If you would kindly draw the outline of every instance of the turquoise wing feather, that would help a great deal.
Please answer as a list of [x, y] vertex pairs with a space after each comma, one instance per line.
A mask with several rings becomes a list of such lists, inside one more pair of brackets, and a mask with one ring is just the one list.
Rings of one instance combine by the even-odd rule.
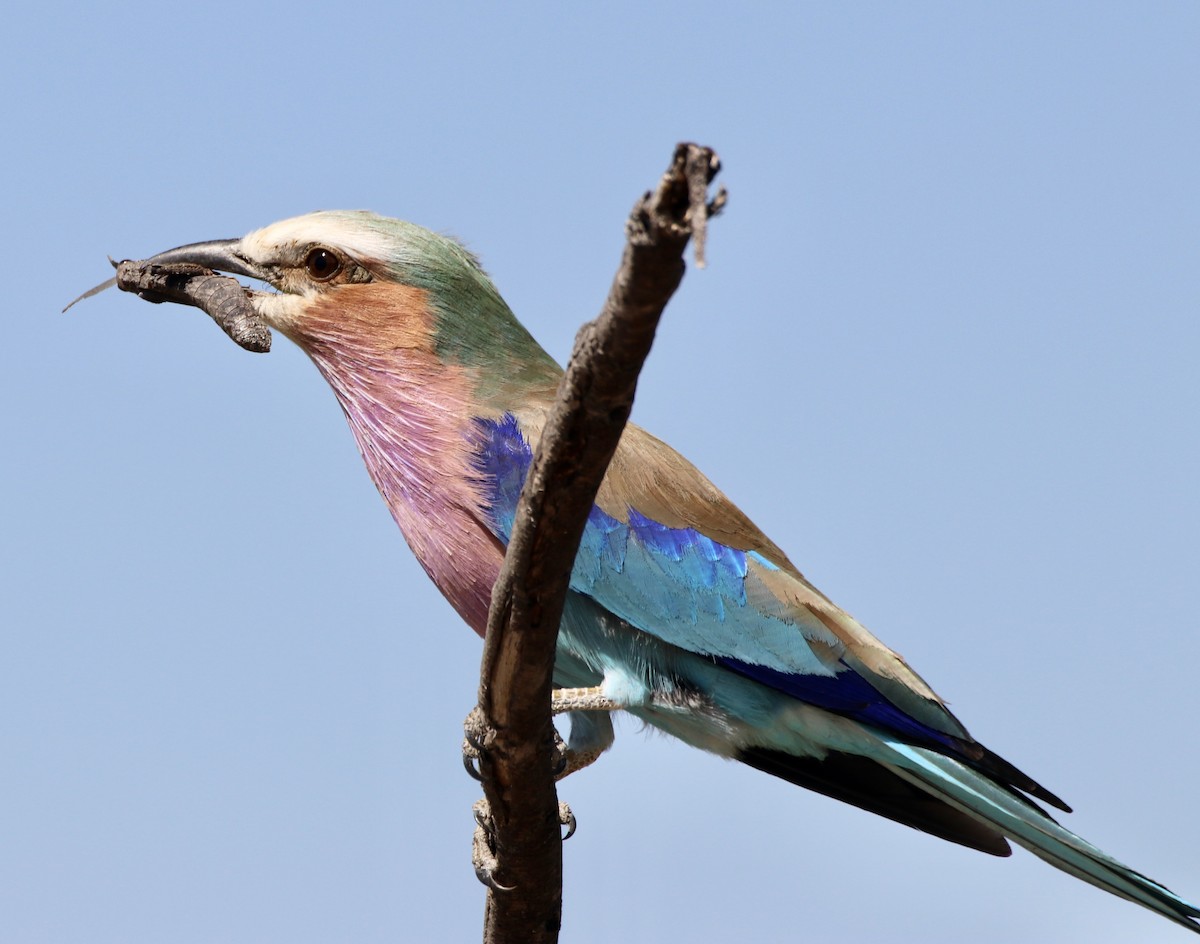
[[[623, 439], [587, 525], [572, 575], [571, 590], [592, 600], [622, 624], [790, 698], [864, 722], [918, 744], [947, 752], [1065, 810], [1062, 801], [976, 742], [927, 685], [898, 656], [812, 587], [770, 541], [689, 463], [663, 442], [631, 425]], [[518, 496], [532, 454], [528, 435], [512, 413], [476, 422], [480, 437], [477, 453], [488, 499], [489, 526], [504, 543], [509, 539]]]

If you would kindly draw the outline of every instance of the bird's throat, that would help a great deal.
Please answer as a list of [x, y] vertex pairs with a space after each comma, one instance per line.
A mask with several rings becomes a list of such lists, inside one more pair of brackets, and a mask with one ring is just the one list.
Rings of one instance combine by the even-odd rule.
[[343, 409], [371, 477], [421, 565], [457, 611], [480, 636], [484, 633], [491, 590], [503, 558], [503, 549], [483, 524], [483, 498], [472, 460], [472, 379], [465, 369], [440, 363], [429, 345], [420, 343], [420, 330], [384, 332], [385, 343], [364, 319], [360, 317], [348, 322], [344, 315], [334, 320], [317, 312], [305, 320], [303, 336], [296, 338], [326, 378]]

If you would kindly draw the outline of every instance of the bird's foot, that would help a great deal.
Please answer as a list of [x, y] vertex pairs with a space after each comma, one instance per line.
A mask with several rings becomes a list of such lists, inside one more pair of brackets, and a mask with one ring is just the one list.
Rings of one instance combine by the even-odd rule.
[[555, 743], [557, 754], [554, 777], [559, 780], [594, 763], [613, 741], [610, 713], [625, 706], [604, 695], [600, 686], [581, 688], [557, 688], [552, 691], [552, 715], [571, 713], [571, 745], [566, 744], [555, 730]]
[[[623, 705], [603, 695], [599, 686], [587, 688], [557, 688], [552, 691], [551, 713], [555, 715], [571, 712], [608, 712], [619, 710]], [[482, 780], [479, 765], [482, 754], [486, 752], [495, 734], [487, 724], [481, 709], [476, 705], [465, 719], [462, 752], [464, 768], [473, 779]], [[554, 771], [555, 780], [559, 780], [595, 762], [611, 742], [611, 735], [584, 749], [571, 749], [555, 730], [555, 743], [558, 756]]]
[[512, 891], [515, 886], [505, 886], [495, 878], [500, 865], [496, 855], [494, 829], [489, 804], [485, 798], [480, 798], [473, 806], [473, 813], [476, 825], [472, 846], [472, 863], [478, 880], [490, 889], [497, 892]]
[[[495, 831], [489, 804], [486, 798], [480, 798], [473, 806], [473, 814], [476, 825], [473, 837], [472, 850], [472, 863], [477, 877], [481, 883], [496, 892], [512, 891], [515, 887], [502, 884], [496, 877], [500, 866], [495, 845]], [[576, 818], [567, 803], [559, 801], [558, 812], [560, 825], [566, 827], [566, 832], [561, 837], [564, 842], [575, 834], [577, 823]]]

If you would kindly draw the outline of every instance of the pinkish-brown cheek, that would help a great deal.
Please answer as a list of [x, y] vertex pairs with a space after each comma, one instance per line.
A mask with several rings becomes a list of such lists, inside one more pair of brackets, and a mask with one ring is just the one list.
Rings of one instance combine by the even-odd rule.
[[297, 322], [298, 343], [323, 341], [348, 347], [381, 352], [402, 349], [433, 352], [434, 323], [426, 290], [391, 283], [374, 282], [340, 286], [316, 299]]

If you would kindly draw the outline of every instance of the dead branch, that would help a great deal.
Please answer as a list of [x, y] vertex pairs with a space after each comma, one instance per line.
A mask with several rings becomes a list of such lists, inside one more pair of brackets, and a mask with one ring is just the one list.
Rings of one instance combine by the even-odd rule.
[[600, 316], [581, 329], [525, 483], [504, 565], [494, 588], [482, 663], [479, 704], [487, 730], [480, 767], [491, 816], [497, 866], [496, 883], [512, 890], [488, 890], [484, 944], [549, 944], [557, 940], [561, 919], [562, 866], [559, 810], [553, 776], [554, 750], [550, 709], [555, 644], [574, 560], [589, 511], [630, 412], [640, 370], [649, 351], [661, 313], [686, 271], [682, 255], [690, 238], [696, 237], [697, 264], [702, 265], [704, 225], [725, 203], [723, 189], [707, 204], [707, 189], [720, 164], [713, 150], [692, 144], [680, 144], [657, 189], [639, 199], [626, 225], [627, 242], [622, 261]]

